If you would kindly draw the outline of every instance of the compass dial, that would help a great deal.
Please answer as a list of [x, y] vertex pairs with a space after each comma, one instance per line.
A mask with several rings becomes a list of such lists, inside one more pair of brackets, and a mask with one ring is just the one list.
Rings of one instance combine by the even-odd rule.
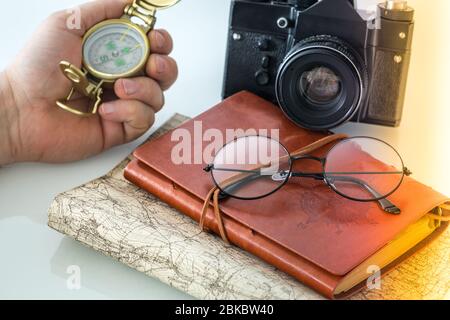
[[129, 76], [145, 65], [148, 54], [148, 41], [144, 34], [135, 27], [124, 23], [116, 22], [101, 26], [95, 31], [86, 37], [83, 49], [84, 62], [87, 68], [96, 76], [111, 78], [117, 78]]

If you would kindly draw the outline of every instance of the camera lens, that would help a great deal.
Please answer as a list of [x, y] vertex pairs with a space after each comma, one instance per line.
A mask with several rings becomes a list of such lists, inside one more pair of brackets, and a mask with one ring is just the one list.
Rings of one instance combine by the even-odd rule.
[[315, 67], [308, 71], [303, 72], [298, 82], [298, 86], [300, 94], [314, 105], [325, 105], [337, 99], [341, 93], [341, 80], [331, 69], [321, 66], [323, 67]]
[[334, 128], [352, 119], [360, 108], [367, 93], [368, 75], [363, 61], [359, 54], [344, 42], [337, 38], [323, 35], [309, 38], [295, 45], [287, 55], [280, 67], [276, 82], [276, 92], [278, 101], [281, 108], [290, 119], [300, 126], [312, 130], [324, 130]]

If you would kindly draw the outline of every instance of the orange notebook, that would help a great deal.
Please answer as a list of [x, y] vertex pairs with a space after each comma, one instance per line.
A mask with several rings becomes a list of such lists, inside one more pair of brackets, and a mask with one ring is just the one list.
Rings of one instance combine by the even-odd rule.
[[[410, 177], [406, 177], [400, 189], [388, 198], [403, 211], [399, 216], [386, 214], [376, 203], [355, 202], [339, 196], [322, 183], [294, 179], [276, 193], [266, 198], [250, 201], [227, 199], [221, 203], [222, 216], [229, 240], [237, 246], [259, 257], [313, 288], [329, 298], [344, 297], [365, 285], [375, 267], [379, 267], [383, 274], [436, 236], [447, 227], [448, 198]], [[199, 222], [203, 204], [209, 191], [214, 185], [210, 176], [202, 170], [208, 164], [176, 165], [171, 160], [172, 151], [179, 141], [172, 141], [172, 131], [165, 135], [144, 145], [134, 152], [135, 159], [126, 169], [124, 177]], [[217, 129], [223, 132], [227, 129], [280, 129], [280, 141], [291, 151], [304, 147], [330, 134], [313, 132], [299, 128], [289, 121], [276, 106], [248, 92], [242, 92], [224, 101], [198, 117], [180, 126], [194, 135], [194, 121], [202, 121], [203, 130]], [[219, 234], [218, 225], [211, 208], [207, 215], [206, 227]], [[192, 150], [204, 150], [206, 143], [192, 138], [191, 145]]]

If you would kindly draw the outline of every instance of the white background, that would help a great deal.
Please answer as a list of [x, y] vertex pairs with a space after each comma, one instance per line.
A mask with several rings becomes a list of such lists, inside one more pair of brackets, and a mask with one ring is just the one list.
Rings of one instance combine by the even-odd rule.
[[[146, 298], [188, 298], [184, 294], [97, 253], [47, 228], [47, 210], [55, 195], [103, 175], [129, 154], [137, 146], [137, 142], [132, 144], [116, 148], [100, 156], [78, 163], [63, 165], [22, 164], [0, 169], [0, 298], [57, 298], [61, 299]], [[411, 0], [410, 4], [416, 8], [416, 28], [412, 61], [406, 99], [404, 118], [400, 128], [387, 128], [357, 124], [348, 124], [338, 130], [355, 135], [370, 135], [386, 140], [399, 149], [406, 163], [414, 171], [414, 177], [450, 196], [449, 178], [450, 150], [450, 107], [448, 97], [450, 82], [448, 78], [450, 71], [450, 0]], [[180, 69], [180, 79], [168, 94], [166, 107], [158, 116], [157, 127], [176, 112], [194, 116], [220, 101], [228, 24], [229, 0], [182, 0], [181, 4], [160, 14], [158, 25], [171, 31], [176, 44], [173, 56], [177, 59]], [[77, 0], [34, 0], [25, 2], [3, 1], [0, 25], [3, 41], [0, 53], [0, 69], [4, 68], [32, 34], [37, 25], [53, 11], [74, 6], [82, 2]], [[80, 265], [82, 274], [82, 289], [73, 291], [68, 290], [66, 284], [68, 276], [66, 269], [72, 265]]]

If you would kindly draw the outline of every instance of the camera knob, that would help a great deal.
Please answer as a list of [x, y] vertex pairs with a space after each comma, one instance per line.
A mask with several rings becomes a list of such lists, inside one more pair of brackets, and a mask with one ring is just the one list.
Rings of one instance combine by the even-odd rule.
[[270, 81], [270, 77], [268, 72], [263, 70], [258, 70], [260, 71], [256, 72], [255, 77], [256, 83], [261, 86], [263, 86], [268, 85]]
[[285, 29], [289, 27], [290, 26], [290, 22], [287, 18], [283, 17], [280, 17], [277, 21], [277, 26], [281, 29]]
[[386, 9], [389, 10], [407, 10], [408, 8], [408, 2], [405, 0], [387, 0], [386, 3]]

